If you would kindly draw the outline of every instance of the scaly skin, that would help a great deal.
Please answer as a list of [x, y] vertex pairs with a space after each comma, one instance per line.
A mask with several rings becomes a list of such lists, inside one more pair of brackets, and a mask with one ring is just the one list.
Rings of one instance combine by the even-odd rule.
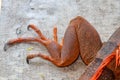
[[[67, 66], [73, 63], [78, 57], [80, 55], [84, 63], [88, 65], [88, 64], [94, 60], [96, 56], [99, 49], [101, 48], [102, 44], [102, 43], [99, 36], [97, 32], [90, 23], [83, 18], [79, 16], [70, 21], [70, 23], [65, 33], [64, 38], [61, 44], [58, 43], [57, 34], [57, 30], [56, 26], [53, 30], [53, 32], [54, 40], [47, 39], [36, 26], [32, 24], [28, 26], [28, 30], [30, 28], [34, 30], [38, 35], [38, 37], [34, 38], [31, 37], [27, 38], [20, 38], [11, 40], [7, 42], [4, 48], [4, 50], [7, 50], [8, 46], [12, 45], [16, 43], [27, 42], [37, 42], [43, 44], [47, 49], [50, 54], [50, 56], [39, 53], [35, 54], [29, 54], [26, 59], [28, 64], [29, 62], [29, 60], [36, 57], [40, 57], [51, 62], [57, 66], [62, 67]], [[108, 74], [102, 75], [103, 78], [106, 75], [110, 76], [108, 75], [114, 74], [111, 71], [106, 68], [105, 74], [106, 72], [110, 72], [110, 74]], [[101, 78], [100, 78], [99, 80], [105, 80]], [[88, 79], [83, 79], [86, 80], [90, 80]], [[102, 73], [104, 74], [104, 72]], [[112, 78], [114, 77], [110, 77]], [[109, 79], [111, 80], [113, 79]]]

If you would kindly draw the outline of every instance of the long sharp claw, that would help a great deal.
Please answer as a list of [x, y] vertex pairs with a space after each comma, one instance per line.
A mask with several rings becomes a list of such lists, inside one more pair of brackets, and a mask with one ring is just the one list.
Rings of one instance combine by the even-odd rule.
[[30, 30], [30, 25], [28, 25], [27, 30], [31, 31]]
[[8, 51], [7, 50], [9, 47], [8, 43], [5, 43], [4, 48], [3, 47], [4, 51]]
[[27, 64], [29, 64], [29, 59], [27, 57], [26, 60]]

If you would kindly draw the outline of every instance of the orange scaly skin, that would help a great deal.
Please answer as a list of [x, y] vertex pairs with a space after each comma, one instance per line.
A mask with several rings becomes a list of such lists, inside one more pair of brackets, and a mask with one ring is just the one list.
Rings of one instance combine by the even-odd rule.
[[[9, 41], [5, 44], [4, 50], [6, 51], [9, 46], [15, 44], [15, 43], [28, 42], [37, 42], [43, 44], [47, 49], [50, 54], [50, 56], [40, 53], [33, 54], [29, 54], [26, 59], [28, 64], [29, 62], [29, 60], [34, 58], [36, 57], [40, 57], [51, 62], [57, 66], [62, 67], [67, 66], [73, 63], [78, 57], [80, 55], [84, 63], [88, 65], [88, 64], [94, 60], [99, 49], [101, 48], [102, 44], [102, 43], [99, 36], [97, 32], [90, 23], [83, 18], [79, 16], [70, 21], [69, 25], [66, 31], [63, 39], [61, 44], [58, 43], [57, 30], [56, 26], [53, 30], [53, 36], [54, 40], [47, 39], [35, 25], [31, 24], [28, 26], [28, 30], [30, 28], [34, 30], [38, 35], [39, 36], [34, 38], [30, 37], [26, 38], [21, 38], [13, 39]], [[106, 68], [104, 72], [103, 73], [99, 79], [99, 80], [103, 80], [105, 79], [100, 78], [103, 77], [107, 75], [108, 78], [110, 74], [111, 75], [112, 75], [112, 71]], [[109, 78], [105, 80], [114, 80], [115, 79], [109, 79]], [[84, 80], [88, 80], [90, 79], [86, 79]]]

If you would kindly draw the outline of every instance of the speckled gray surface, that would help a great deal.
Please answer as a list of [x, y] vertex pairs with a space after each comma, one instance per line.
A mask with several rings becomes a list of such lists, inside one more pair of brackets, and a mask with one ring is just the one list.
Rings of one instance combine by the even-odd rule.
[[[65, 30], [70, 20], [76, 16], [82, 16], [90, 22], [96, 29], [99, 33], [101, 37], [102, 41], [107, 41], [108, 39], [115, 30], [119, 27], [120, 27], [120, 0], [63, 0], [12, 0], [2, 0], [2, 11], [0, 15], [0, 67], [0, 80], [77, 80], [84, 71], [85, 67], [80, 58], [73, 64], [68, 67], [60, 68], [55, 66], [49, 62], [44, 60], [40, 58], [36, 58], [32, 60], [31, 60], [29, 66], [25, 61], [27, 54], [32, 53], [36, 53], [41, 52], [45, 54], [48, 54], [45, 48], [41, 45], [39, 45], [35, 43], [26, 44], [22, 43], [23, 44], [16, 45], [10, 48], [5, 52], [3, 50], [4, 45], [9, 39], [18, 38], [16, 37], [38, 36], [32, 31], [27, 31], [27, 28], [26, 30], [28, 24], [33, 23], [38, 26], [41, 30], [48, 38], [52, 39], [52, 30], [54, 26], [57, 26], [58, 30], [59, 41], [61, 41], [61, 39], [64, 35]], [[21, 29], [21, 34], [17, 35], [16, 34], [16, 30], [17, 28]], [[30, 47], [34, 48], [32, 50], [28, 50], [28, 48], [32, 48]]]

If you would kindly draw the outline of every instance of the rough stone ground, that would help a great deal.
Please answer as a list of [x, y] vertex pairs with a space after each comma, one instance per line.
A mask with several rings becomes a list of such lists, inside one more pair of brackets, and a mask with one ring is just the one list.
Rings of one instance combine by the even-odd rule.
[[[2, 11], [0, 15], [0, 53], [0, 80], [77, 80], [84, 71], [85, 67], [80, 58], [73, 64], [67, 67], [61, 68], [55, 66], [49, 62], [44, 60], [40, 58], [36, 58], [30, 61], [30, 64], [28, 65], [25, 60], [26, 59], [26, 55], [30, 53], [36, 53], [40, 52], [46, 54], [48, 54], [45, 48], [41, 45], [34, 43], [27, 44], [23, 43], [18, 45], [16, 45], [10, 48], [5, 52], [3, 50], [4, 45], [9, 39], [18, 38], [16, 37], [38, 36], [32, 31], [27, 31], [27, 28], [26, 30], [28, 24], [33, 23], [38, 26], [47, 37], [52, 39], [52, 32], [53, 26], [57, 26], [58, 30], [59, 41], [61, 41], [61, 39], [64, 35], [65, 30], [70, 20], [76, 16], [82, 16], [88, 20], [96, 29], [99, 33], [103, 42], [108, 40], [108, 39], [115, 30], [119, 27], [120, 27], [120, 0], [2, 0]], [[22, 30], [20, 34], [16, 35], [16, 29]]]

